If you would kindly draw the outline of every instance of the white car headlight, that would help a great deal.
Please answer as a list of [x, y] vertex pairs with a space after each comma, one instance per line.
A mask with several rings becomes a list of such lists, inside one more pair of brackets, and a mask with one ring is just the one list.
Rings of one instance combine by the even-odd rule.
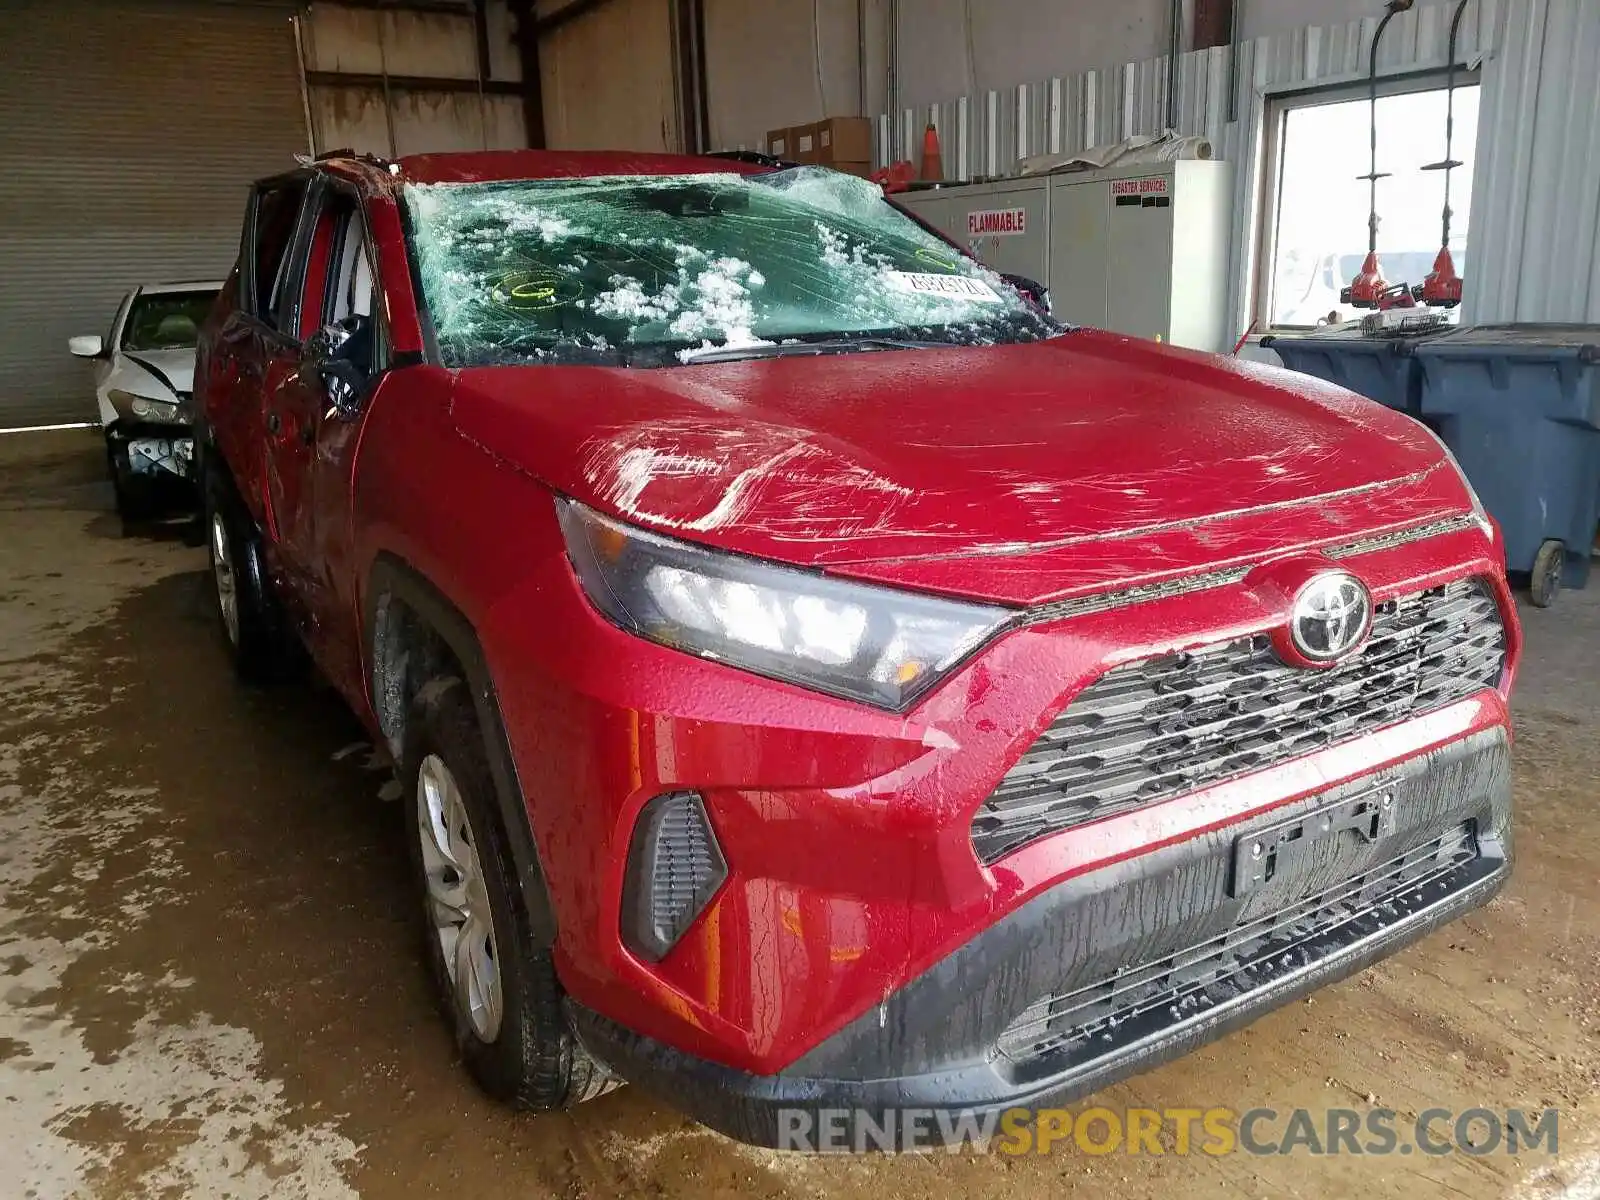
[[182, 419], [181, 409], [177, 403], [164, 401], [136, 395], [120, 389], [109, 389], [108, 398], [113, 407], [124, 420], [152, 423], [179, 423]]
[[559, 499], [556, 506], [571, 562], [590, 601], [618, 626], [649, 640], [814, 690], [896, 711], [903, 710], [1009, 622], [1013, 611], [850, 582], [741, 555], [715, 551], [623, 524], [571, 500]]

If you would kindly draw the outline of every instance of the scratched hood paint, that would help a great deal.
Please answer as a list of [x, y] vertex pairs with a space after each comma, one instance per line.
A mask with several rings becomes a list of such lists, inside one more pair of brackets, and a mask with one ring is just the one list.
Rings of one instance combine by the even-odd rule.
[[464, 435], [565, 493], [628, 521], [711, 545], [843, 573], [1020, 603], [1237, 559], [1329, 532], [1332, 537], [1465, 509], [1464, 494], [1429, 437], [1406, 418], [1308, 377], [1100, 333], [1076, 332], [1044, 344], [774, 359], [651, 370], [575, 367], [479, 368], [462, 371], [453, 398], [453, 418]]

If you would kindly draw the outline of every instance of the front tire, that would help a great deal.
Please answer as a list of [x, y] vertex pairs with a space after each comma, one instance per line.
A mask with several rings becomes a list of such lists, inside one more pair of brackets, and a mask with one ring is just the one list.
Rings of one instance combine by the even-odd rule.
[[209, 548], [212, 582], [223, 642], [239, 677], [249, 682], [276, 682], [295, 677], [304, 662], [304, 653], [282, 609], [266, 567], [260, 536], [229, 479], [215, 467], [208, 467], [203, 482], [203, 521]]
[[463, 1060], [482, 1089], [496, 1099], [521, 1109], [546, 1110], [572, 1106], [608, 1090], [612, 1077], [580, 1046], [566, 1019], [552, 954], [535, 942], [496, 807], [482, 731], [466, 685], [454, 678], [430, 682], [418, 694], [408, 724], [401, 778], [409, 793], [407, 835], [422, 917], [423, 950], [436, 991]]

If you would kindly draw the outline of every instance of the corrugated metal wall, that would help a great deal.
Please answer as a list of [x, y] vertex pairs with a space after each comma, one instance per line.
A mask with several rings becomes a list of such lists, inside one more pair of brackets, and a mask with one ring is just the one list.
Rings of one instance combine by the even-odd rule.
[[[957, 92], [976, 93], [991, 89], [1002, 90], [1033, 79], [1063, 75], [1160, 54], [1167, 47], [1171, 0], [1077, 0], [1071, 3], [1051, 3], [1038, 0], [900, 0], [897, 42], [898, 103], [918, 107]], [[1248, 9], [1282, 0], [1257, 0], [1244, 6]]]
[[[1029, 154], [1072, 152], [1162, 130], [1166, 126], [1168, 59], [1163, 57], [1026, 84], [1004, 91], [985, 91], [879, 117], [875, 150], [879, 166], [899, 158], [919, 159], [924, 126], [931, 121], [940, 132], [946, 174], [959, 178], [1011, 172], [1018, 157]], [[1256, 221], [1261, 196], [1262, 136], [1266, 103], [1273, 94], [1360, 80], [1367, 72], [1367, 51], [1379, 20], [1375, 17], [1241, 41], [1236, 74], [1230, 71], [1230, 47], [1181, 55], [1175, 125], [1180, 133], [1207, 136], [1219, 157], [1236, 164], [1235, 221], [1232, 241], [1229, 308], [1240, 331], [1249, 324]], [[1434, 0], [1393, 20], [1379, 52], [1379, 70], [1385, 76], [1446, 66], [1452, 1]], [[1507, 18], [1505, 0], [1475, 0], [1464, 20], [1457, 57], [1470, 62], [1490, 51]], [[1531, 0], [1536, 4], [1566, 4], [1594, 10], [1600, 0]], [[1474, 251], [1485, 218], [1474, 197]], [[1486, 87], [1500, 62], [1485, 67]], [[1479, 178], [1490, 174], [1479, 157]], [[1584, 93], [1592, 107], [1593, 82]], [[1230, 105], [1229, 79], [1237, 86]]]
[[520, 59], [512, 41], [510, 20], [503, 0], [493, 0], [488, 9], [488, 69], [480, 83], [476, 25], [470, 0], [463, 0], [460, 12], [384, 10], [317, 3], [301, 18], [302, 53], [309, 81], [308, 99], [316, 149], [348, 148], [390, 157], [414, 153], [456, 150], [517, 148], [528, 146], [521, 97], [511, 85], [521, 83]]
[[223, 6], [166, 0], [11, 0], [0, 9], [0, 235], [0, 428], [96, 419], [90, 371], [65, 351], [68, 336], [106, 332], [121, 294], [144, 281], [222, 277], [234, 263], [248, 182], [292, 165], [291, 155], [307, 147], [288, 6]]
[[[947, 172], [962, 178], [1011, 170], [1018, 158], [1031, 153], [1066, 153], [1106, 145], [1134, 135], [1159, 133], [1166, 125], [1167, 57], [1163, 57], [1021, 85], [1013, 90], [976, 93], [901, 111], [898, 122], [879, 117], [878, 163], [920, 155], [923, 127], [930, 121], [939, 127]], [[1265, 98], [1273, 93], [1351, 81], [1366, 76], [1366, 49], [1378, 21], [1364, 20], [1336, 26], [1309, 28], [1241, 43], [1237, 80], [1237, 113], [1248, 122], [1253, 104], [1259, 117]], [[1205, 135], [1223, 154], [1242, 135], [1229, 120], [1230, 48], [1223, 47], [1181, 55], [1176, 126], [1181, 133]], [[1380, 55], [1380, 72], [1387, 75], [1444, 66], [1450, 9], [1440, 4], [1420, 6], [1392, 23]], [[1500, 0], [1479, 0], [1462, 28], [1460, 56], [1474, 58], [1490, 46]]]
[[1472, 202], [1472, 270], [1463, 319], [1478, 322], [1523, 321], [1600, 322], [1600, 119], [1596, 80], [1600, 80], [1600, 0], [1525, 0], [1502, 13], [1503, 29], [1495, 61], [1485, 70], [1481, 95], [1480, 136]]

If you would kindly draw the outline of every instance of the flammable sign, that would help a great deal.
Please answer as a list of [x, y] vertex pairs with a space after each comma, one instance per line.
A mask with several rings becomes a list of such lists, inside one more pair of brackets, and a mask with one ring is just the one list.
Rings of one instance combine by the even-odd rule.
[[1017, 208], [1013, 209], [970, 211], [968, 215], [968, 233], [970, 237], [1003, 236], [1017, 236], [1027, 233], [1027, 209]]

